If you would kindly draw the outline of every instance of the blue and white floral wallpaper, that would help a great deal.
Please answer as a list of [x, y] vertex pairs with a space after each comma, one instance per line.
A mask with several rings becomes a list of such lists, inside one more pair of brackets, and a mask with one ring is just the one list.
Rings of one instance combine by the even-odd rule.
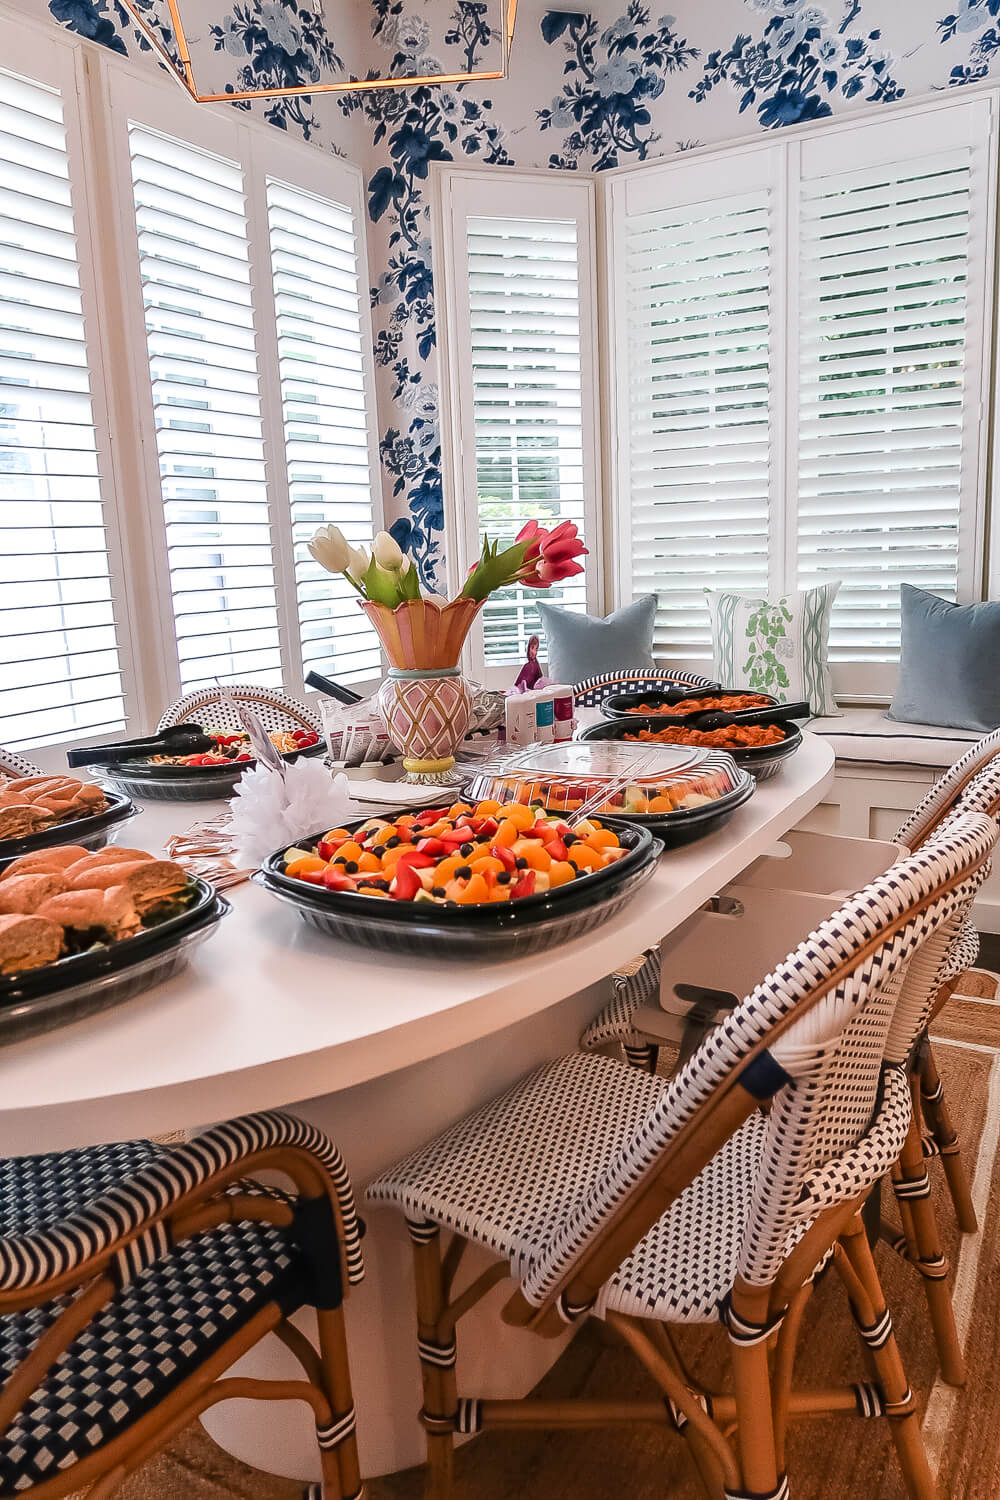
[[[270, 123], [360, 163], [368, 179], [369, 246], [384, 499], [394, 532], [419, 561], [425, 583], [443, 585], [443, 520], [437, 366], [428, 193], [429, 164], [436, 161], [591, 171], [644, 161], [684, 149], [962, 86], [1000, 70], [1000, 0], [653, 0], [594, 0], [582, 10], [542, 0], [520, 0], [509, 79], [459, 87], [305, 96], [251, 106]], [[493, 66], [496, 57], [499, 0], [358, 0], [347, 6], [315, 0], [188, 0], [198, 25], [190, 37], [196, 70], [222, 89]], [[150, 49], [117, 0], [30, 0], [56, 22], [135, 60]], [[169, 47], [171, 38], [163, 0], [141, 1]]]

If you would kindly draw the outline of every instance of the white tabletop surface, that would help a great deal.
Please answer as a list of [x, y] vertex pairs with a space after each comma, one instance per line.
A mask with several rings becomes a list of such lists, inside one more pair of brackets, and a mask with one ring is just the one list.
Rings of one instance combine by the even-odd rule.
[[[0, 1155], [38, 1152], [205, 1124], [221, 1118], [343, 1090], [498, 1031], [585, 988], [678, 925], [820, 801], [833, 778], [834, 754], [825, 742], [806, 733], [801, 750], [722, 829], [689, 846], [665, 853], [652, 878], [617, 917], [590, 934], [530, 958], [489, 963], [382, 956], [331, 938], [306, 925], [293, 910], [249, 883], [230, 890], [234, 911], [195, 953], [189, 969], [120, 1007], [54, 1032], [0, 1049]], [[220, 804], [153, 804], [127, 829], [127, 843], [157, 852], [168, 836], [222, 809]]]

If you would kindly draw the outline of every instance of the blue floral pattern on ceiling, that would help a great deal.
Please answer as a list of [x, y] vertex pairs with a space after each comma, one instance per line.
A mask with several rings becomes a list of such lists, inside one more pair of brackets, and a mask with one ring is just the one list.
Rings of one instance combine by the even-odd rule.
[[[215, 49], [233, 57], [236, 68], [233, 81], [225, 86], [227, 92], [271, 89], [319, 82], [324, 75], [336, 77], [343, 74], [343, 60], [338, 56], [327, 29], [322, 0], [311, 10], [297, 5], [294, 0], [244, 0], [219, 24], [209, 27]], [[306, 141], [312, 139], [318, 123], [308, 95], [273, 99], [265, 111], [266, 121], [281, 128], [297, 127]]]
[[689, 96], [700, 104], [719, 83], [730, 82], [740, 93], [740, 113], [754, 107], [763, 128], [775, 128], [821, 118], [832, 113], [831, 96], [839, 92], [845, 100], [862, 95], [871, 103], [889, 103], [901, 97], [904, 90], [892, 77], [889, 59], [878, 47], [882, 32], [851, 29], [862, 10], [861, 0], [850, 0], [838, 25], [820, 7], [790, 0], [752, 0], [753, 7], [769, 16], [760, 35], [739, 34], [727, 49], [709, 53], [703, 77]]
[[566, 56], [563, 87], [550, 106], [537, 112], [541, 130], [565, 132], [562, 148], [549, 156], [549, 166], [562, 169], [574, 169], [582, 159], [598, 171], [619, 165], [623, 156], [644, 160], [661, 138], [653, 129], [651, 104], [665, 92], [665, 76], [687, 67], [698, 55], [698, 50], [677, 35], [674, 17], [664, 16], [653, 24], [649, 7], [638, 0], [630, 0], [625, 13], [602, 30], [592, 15], [578, 12], [548, 11], [541, 20], [542, 39], [551, 46], [561, 40]]
[[[370, 266], [383, 486], [394, 536], [414, 554], [426, 586], [444, 587], [442, 474], [428, 188], [431, 163], [458, 160], [484, 164], [604, 169], [700, 144], [690, 137], [665, 139], [667, 119], [691, 129], [701, 117], [712, 118], [711, 139], [733, 136], [737, 128], [718, 108], [725, 100], [757, 129], [771, 129], [831, 115], [845, 106], [901, 99], [911, 69], [921, 88], [972, 83], [1000, 67], [1000, 0], [948, 0], [910, 24], [918, 0], [908, 0], [900, 23], [901, 0], [741, 0], [683, 0], [685, 25], [640, 0], [622, 0], [620, 14], [599, 20], [586, 10], [554, 8], [543, 13], [537, 38], [518, 36], [527, 65], [555, 75], [547, 87], [485, 95], [482, 88], [435, 87], [335, 95], [319, 109], [317, 96], [273, 101], [265, 115], [272, 123], [337, 151], [336, 120], [361, 123], [370, 146], [368, 192]], [[324, 72], [344, 75], [340, 49], [325, 22], [323, 0], [217, 0], [204, 45], [232, 60], [231, 88], [315, 83]], [[384, 55], [383, 73], [466, 72], [480, 65], [492, 42], [500, 0], [370, 0], [371, 36]], [[48, 0], [48, 9], [57, 22], [119, 53], [149, 48], [118, 0]], [[153, 24], [162, 27], [160, 0], [139, 0]], [[943, 59], [921, 77], [913, 60], [932, 52]], [[883, 37], [894, 21], [901, 60], [894, 60]], [[721, 37], [723, 12], [732, 19]], [[742, 9], [745, 25], [731, 25]]]
[[1000, 25], [996, 24], [1000, 13], [1000, 0], [962, 0], [959, 9], [945, 16], [938, 22], [939, 40], [943, 43], [951, 41], [960, 33], [970, 37], [968, 63], [955, 64], [947, 81], [953, 86], [971, 83], [987, 77], [993, 63], [1000, 55]]

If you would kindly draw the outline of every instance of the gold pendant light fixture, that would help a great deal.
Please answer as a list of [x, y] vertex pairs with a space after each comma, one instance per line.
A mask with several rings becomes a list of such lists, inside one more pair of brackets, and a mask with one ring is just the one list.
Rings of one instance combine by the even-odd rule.
[[121, 0], [124, 8], [175, 77], [197, 103], [234, 102], [326, 93], [365, 92], [387, 89], [413, 88], [426, 85], [452, 85], [507, 78], [518, 0], [491, 0], [498, 13], [497, 24], [500, 40], [499, 65], [464, 71], [407, 76], [388, 76], [355, 80], [342, 80], [287, 86], [234, 89], [218, 92], [205, 91], [198, 86], [184, 19], [185, 10], [192, 19], [203, 9], [203, 0], [165, 0], [175, 51], [164, 41], [163, 30], [152, 22], [141, 0]]

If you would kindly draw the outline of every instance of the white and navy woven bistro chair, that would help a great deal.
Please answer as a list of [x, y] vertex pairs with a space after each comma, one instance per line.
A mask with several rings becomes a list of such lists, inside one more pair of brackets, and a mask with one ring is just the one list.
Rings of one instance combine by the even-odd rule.
[[[652, 948], [610, 976], [614, 995], [583, 1032], [580, 1043], [585, 1050], [598, 1050], [613, 1044], [620, 1044], [629, 1063], [655, 1073], [659, 1056], [656, 1039], [636, 1029], [633, 1020], [636, 1011], [658, 991], [661, 976], [658, 949]], [[918, 848], [947, 814], [954, 809], [968, 783], [1000, 753], [1000, 729], [983, 737], [946, 771], [897, 831], [893, 841], [910, 850]], [[947, 1117], [932, 1054], [928, 1049], [925, 1060], [926, 1073], [924, 1083], [928, 1123], [944, 1161], [960, 1227], [965, 1232], [975, 1232], [975, 1215], [957, 1152], [957, 1139]], [[976, 964], [979, 952], [979, 934], [968, 920], [955, 947], [954, 989]]]
[[[298, 1399], [312, 1407], [323, 1479], [305, 1492], [313, 1500], [348, 1500], [362, 1495], [342, 1307], [345, 1288], [363, 1278], [360, 1233], [350, 1182], [339, 1151], [318, 1129], [288, 1114], [267, 1111], [220, 1125], [173, 1149], [144, 1140], [0, 1162], [0, 1496], [27, 1494], [53, 1500], [89, 1485], [88, 1500], [105, 1500], [130, 1473], [208, 1407], [229, 1398]], [[281, 1339], [304, 1370], [302, 1380], [225, 1379], [226, 1370], [271, 1331]], [[316, 1311], [319, 1350], [287, 1319], [304, 1305]], [[262, 1186], [250, 1175], [261, 1170], [289, 1179], [291, 1191]]]
[[[641, 1406], [642, 1420], [662, 1420], [682, 1432], [710, 1493], [736, 1500], [784, 1500], [790, 1493], [785, 1467], [785, 1429], [796, 1412], [827, 1410], [887, 1417], [912, 1500], [935, 1500], [916, 1412], [859, 1212], [865, 1196], [899, 1156], [910, 1120], [911, 1096], [904, 1067], [884, 1058], [902, 979], [919, 948], [956, 920], [975, 893], [997, 832], [991, 819], [970, 815], [844, 904], [748, 994], [669, 1082], [607, 1057], [579, 1052], [547, 1064], [382, 1174], [367, 1190], [372, 1202], [394, 1205], [407, 1216], [416, 1263], [418, 1343], [433, 1494], [449, 1494], [455, 1433], [573, 1423], [570, 1401], [494, 1401], [456, 1394], [456, 1322], [508, 1275], [517, 1284], [504, 1309], [504, 1320], [551, 1337], [588, 1314], [605, 1318], [633, 1349], [663, 1394], [662, 1409]], [[858, 1332], [878, 1379], [821, 1392], [796, 1390], [792, 1379], [798, 1330], [814, 1277], [831, 1260], [842, 1280]], [[699, 1390], [679, 1357], [669, 1325], [716, 1325], [726, 1332], [734, 1382], [726, 1395]], [[450, 1294], [464, 1246], [471, 1241], [492, 1252], [498, 1260], [455, 1298]], [[588, 1401], [573, 1425], [604, 1425], [631, 1419], [625, 1403]], [[452, 1236], [442, 1257], [441, 1231]]]

